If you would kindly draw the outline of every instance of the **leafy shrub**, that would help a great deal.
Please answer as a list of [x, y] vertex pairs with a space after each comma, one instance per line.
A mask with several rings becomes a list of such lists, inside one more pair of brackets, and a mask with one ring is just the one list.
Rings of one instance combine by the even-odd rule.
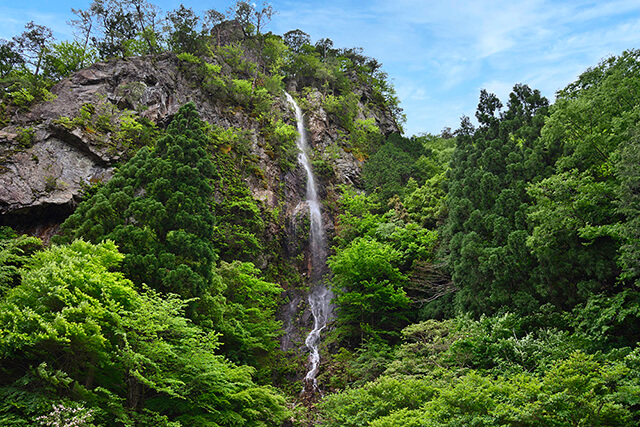
[[32, 126], [26, 128], [18, 129], [18, 134], [16, 138], [19, 147], [23, 149], [27, 149], [31, 147], [35, 141], [35, 132]]

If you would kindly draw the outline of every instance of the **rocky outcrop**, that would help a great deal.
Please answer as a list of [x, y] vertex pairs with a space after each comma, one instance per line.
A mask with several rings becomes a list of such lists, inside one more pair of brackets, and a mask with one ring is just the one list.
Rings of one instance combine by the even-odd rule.
[[[265, 151], [265, 144], [258, 121], [241, 108], [229, 108], [229, 104], [200, 89], [182, 69], [180, 61], [173, 53], [150, 57], [134, 57], [95, 64], [58, 83], [51, 91], [56, 99], [36, 105], [28, 112], [15, 116], [10, 125], [0, 131], [0, 223], [15, 225], [41, 222], [43, 217], [69, 214], [77, 203], [86, 185], [110, 179], [114, 166], [130, 154], [107, 130], [102, 132], [86, 127], [69, 125], [85, 105], [116, 123], [123, 114], [138, 114], [163, 128], [183, 104], [193, 100], [203, 120], [224, 128], [232, 127], [242, 129], [250, 140], [251, 151], [262, 176], [245, 176], [255, 199], [272, 208], [284, 204], [288, 217], [294, 218], [301, 213], [296, 208], [304, 198], [304, 174], [299, 168], [284, 173], [273, 159], [273, 154]], [[330, 185], [343, 184], [358, 185], [362, 161], [341, 146], [341, 133], [333, 117], [322, 109], [322, 94], [314, 90], [307, 95], [305, 118], [315, 158], [323, 160], [331, 168]], [[360, 108], [359, 117], [374, 117], [378, 126], [386, 133], [398, 130], [393, 121], [382, 112], [374, 112]], [[274, 105], [294, 125], [293, 113], [284, 99]], [[326, 195], [328, 182], [320, 182], [321, 191]], [[227, 32], [234, 34], [231, 27]]]
[[5, 213], [15, 213], [40, 207], [51, 206], [70, 206], [85, 186], [95, 182], [108, 180], [112, 176], [113, 168], [97, 156], [91, 155], [81, 148], [62, 139], [40, 126], [34, 137], [38, 140], [32, 147], [25, 149], [15, 148], [15, 134], [5, 130], [0, 133], [0, 144], [4, 149], [2, 154], [7, 159], [3, 163], [0, 175], [0, 212]]

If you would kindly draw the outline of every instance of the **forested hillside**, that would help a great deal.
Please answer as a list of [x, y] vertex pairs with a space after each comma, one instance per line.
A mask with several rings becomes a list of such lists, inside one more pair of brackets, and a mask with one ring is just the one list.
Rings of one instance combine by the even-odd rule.
[[[299, 28], [278, 36], [268, 31], [272, 7], [237, 1], [226, 14], [212, 9], [200, 16], [184, 5], [166, 14], [143, 0], [95, 0], [84, 10], [74, 10], [76, 40], [55, 41], [50, 29], [32, 22], [14, 39], [0, 41], [0, 353], [0, 425], [154, 426], [493, 426], [623, 426], [640, 424], [640, 296], [638, 292], [640, 239], [640, 51], [632, 50], [602, 60], [557, 93], [555, 101], [523, 83], [515, 83], [507, 100], [482, 89], [474, 121], [463, 116], [458, 130], [410, 136], [402, 135], [402, 109], [382, 65], [356, 48], [335, 48], [329, 39], [314, 41]], [[306, 137], [329, 251], [325, 281], [332, 291], [333, 317], [320, 330], [320, 364], [315, 387], [305, 378], [310, 350], [304, 343], [316, 316], [307, 297], [315, 284], [305, 172], [299, 162], [301, 137]], [[303, 109], [305, 132], [301, 135], [284, 91]]]

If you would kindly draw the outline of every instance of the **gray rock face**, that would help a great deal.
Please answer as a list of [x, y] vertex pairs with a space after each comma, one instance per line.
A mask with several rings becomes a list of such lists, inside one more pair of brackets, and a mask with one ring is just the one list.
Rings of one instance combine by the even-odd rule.
[[113, 171], [111, 167], [100, 165], [78, 148], [55, 137], [51, 136], [35, 144], [32, 148], [14, 153], [11, 157], [11, 162], [4, 164], [5, 168], [0, 175], [0, 211], [11, 212], [38, 206], [71, 204], [76, 196], [82, 191], [83, 186], [100, 181], [105, 181], [111, 178]]
[[[170, 53], [152, 57], [135, 57], [95, 64], [58, 83], [51, 91], [57, 98], [37, 105], [28, 112], [15, 117], [12, 124], [0, 131], [0, 223], [10, 223], [9, 218], [19, 217], [21, 222], [29, 222], [30, 214], [37, 211], [46, 216], [46, 210], [63, 207], [70, 213], [86, 185], [110, 179], [115, 165], [127, 156], [127, 150], [116, 142], [112, 134], [65, 125], [59, 118], [66, 117], [70, 120], [78, 116], [83, 105], [88, 104], [111, 117], [111, 122], [117, 122], [122, 115], [133, 112], [161, 126], [165, 126], [182, 105], [190, 101], [194, 102], [203, 120], [226, 129], [230, 127], [243, 129], [249, 137], [252, 154], [264, 177], [249, 176], [245, 177], [255, 199], [270, 208], [284, 204], [287, 218], [296, 218], [295, 208], [304, 198], [304, 173], [297, 169], [284, 174], [271, 156], [262, 147], [266, 146], [257, 120], [241, 109], [234, 109], [204, 91], [182, 71], [180, 62], [176, 56]], [[362, 162], [341, 147], [339, 129], [322, 107], [322, 95], [316, 91], [307, 95], [305, 116], [309, 142], [314, 151], [314, 157], [330, 164], [335, 176], [331, 184], [358, 184]], [[393, 121], [382, 112], [365, 111], [363, 106], [358, 117], [373, 117], [384, 134], [398, 130]], [[284, 98], [274, 106], [293, 124], [295, 119]], [[33, 129], [32, 143], [18, 142], [23, 129]], [[320, 191], [326, 193], [327, 183], [320, 182]], [[331, 217], [325, 224], [332, 224]]]

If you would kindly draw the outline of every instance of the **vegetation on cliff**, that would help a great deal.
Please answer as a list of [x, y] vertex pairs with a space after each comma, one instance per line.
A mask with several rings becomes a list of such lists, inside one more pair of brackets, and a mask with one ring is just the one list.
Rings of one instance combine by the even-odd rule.
[[[194, 99], [158, 124], [144, 116], [142, 85], [127, 85], [115, 99], [104, 97], [52, 122], [53, 129], [80, 135], [123, 154], [110, 181], [87, 183], [82, 200], [50, 247], [3, 226], [0, 240], [0, 425], [50, 425], [57, 416], [84, 425], [324, 425], [328, 426], [563, 425], [615, 426], [640, 424], [640, 308], [638, 252], [638, 131], [640, 96], [640, 53], [634, 49], [604, 60], [557, 94], [554, 104], [525, 84], [516, 84], [504, 105], [495, 95], [481, 90], [475, 126], [465, 116], [456, 132], [406, 137], [394, 132], [403, 119], [398, 102], [380, 64], [357, 49], [335, 49], [330, 39], [313, 42], [301, 29], [279, 36], [265, 31], [274, 9], [238, 1], [227, 16], [212, 9], [200, 17], [184, 5], [165, 15], [145, 1], [95, 0], [86, 11], [76, 10], [76, 41], [55, 43], [48, 29], [30, 22], [22, 35], [0, 44], [0, 121], [14, 130], [18, 114], [51, 97], [52, 83], [96, 62], [146, 55], [148, 62], [167, 55], [193, 87]], [[332, 244], [329, 279], [335, 294], [335, 318], [324, 333], [319, 382], [325, 395], [307, 408], [299, 405], [305, 353], [280, 350], [283, 308], [305, 285], [305, 246], [291, 234], [305, 235], [307, 225], [285, 202], [297, 165], [296, 131], [281, 99], [286, 86], [308, 114], [310, 132], [323, 133], [312, 156], [314, 170], [320, 177]], [[26, 126], [16, 133], [17, 151], [30, 149], [36, 132]], [[207, 103], [221, 118], [219, 123], [206, 123], [197, 109]], [[353, 174], [341, 164], [348, 157], [357, 167]], [[319, 120], [331, 129], [312, 129]]]

